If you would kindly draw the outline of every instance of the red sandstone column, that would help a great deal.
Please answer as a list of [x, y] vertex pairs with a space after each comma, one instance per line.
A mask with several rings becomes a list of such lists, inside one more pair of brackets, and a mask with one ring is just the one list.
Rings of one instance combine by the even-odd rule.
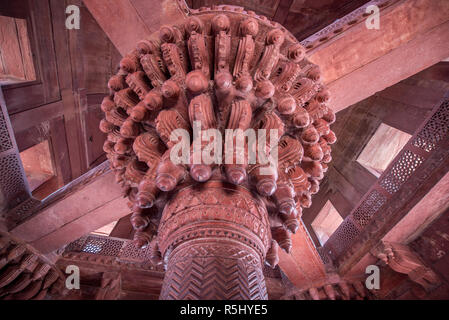
[[204, 185], [182, 189], [166, 206], [159, 228], [158, 241], [167, 271], [165, 276], [160, 299], [268, 299], [262, 268], [267, 250], [271, 242], [267, 212], [264, 203], [245, 189], [217, 181], [211, 181]]

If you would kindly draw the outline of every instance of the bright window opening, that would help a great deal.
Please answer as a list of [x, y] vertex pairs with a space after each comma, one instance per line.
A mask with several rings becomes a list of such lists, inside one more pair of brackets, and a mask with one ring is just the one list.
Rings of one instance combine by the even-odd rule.
[[48, 139], [38, 144], [21, 152], [20, 155], [29, 185], [32, 192], [56, 175], [55, 174]]
[[0, 85], [36, 80], [36, 76], [31, 49], [26, 20], [9, 17], [0, 16]]
[[119, 221], [114, 221], [90, 233], [97, 235], [105, 236], [109, 236], [112, 231], [117, 223]]
[[317, 236], [320, 243], [323, 246], [327, 241], [331, 235], [338, 227], [343, 221], [343, 219], [341, 216], [329, 200], [328, 200], [312, 223], [311, 225], [314, 231]]
[[382, 174], [391, 162], [398, 154], [408, 142], [411, 136], [411, 135], [382, 123], [376, 131], [357, 159], [358, 162], [378, 178]]

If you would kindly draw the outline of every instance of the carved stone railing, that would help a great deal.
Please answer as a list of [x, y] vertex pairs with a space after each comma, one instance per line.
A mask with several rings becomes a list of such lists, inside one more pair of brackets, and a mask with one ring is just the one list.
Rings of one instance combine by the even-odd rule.
[[324, 247], [324, 252], [329, 255], [341, 274], [345, 273], [373, 247], [378, 243], [387, 232], [407, 214], [449, 170], [449, 100], [447, 95], [446, 98], [434, 108], [429, 116], [385, 171], [333, 234], [326, 243]]
[[0, 178], [0, 212], [4, 219], [4, 212], [6, 212], [10, 209], [17, 206], [26, 200], [31, 198], [28, 183], [24, 171], [17, 146], [14, 136], [14, 134], [5, 104], [2, 92], [0, 86]]
[[154, 264], [150, 261], [153, 259], [153, 252], [151, 246], [141, 249], [136, 247], [132, 240], [110, 237], [95, 235], [87, 235], [67, 245], [62, 254], [62, 258], [67, 259], [85, 261], [114, 266], [124, 266], [137, 269], [163, 271], [162, 266]]

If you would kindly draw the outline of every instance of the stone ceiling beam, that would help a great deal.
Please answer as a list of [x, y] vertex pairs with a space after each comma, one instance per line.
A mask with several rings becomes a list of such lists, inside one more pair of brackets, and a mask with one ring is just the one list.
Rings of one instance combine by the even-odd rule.
[[[309, 53], [312, 61], [321, 66], [324, 79], [333, 96], [333, 107], [336, 112], [348, 107], [449, 57], [449, 48], [445, 45], [449, 40], [449, 3], [444, 0], [395, 0], [383, 6], [384, 1], [372, 1], [302, 42], [307, 46], [311, 46]], [[189, 9], [184, 1], [167, 0], [151, 2], [139, 0], [126, 0], [113, 2], [102, 0], [83, 0], [87, 7], [122, 55], [129, 52], [139, 40], [150, 37], [161, 25], [177, 23], [188, 15]], [[366, 25], [366, 6], [377, 3], [381, 8], [380, 15], [380, 30], [368, 29]]]
[[292, 239], [292, 248], [290, 253], [288, 254], [282, 250], [279, 250], [279, 265], [281, 269], [291, 282], [298, 288], [302, 288], [314, 284], [317, 280], [326, 278], [325, 267], [302, 221], [299, 228], [295, 234], [292, 234], [291, 241]]
[[[367, 18], [362, 16], [366, 10], [366, 6], [375, 2], [371, 2], [302, 42], [306, 46], [311, 47], [309, 53], [311, 61], [320, 66], [322, 70], [324, 80], [331, 92], [333, 108], [337, 112], [371, 96], [443, 60], [449, 56], [449, 2], [445, 0], [400, 0], [394, 2], [380, 11], [380, 30], [368, 29], [365, 22]], [[341, 29], [345, 30], [339, 33]]]
[[30, 244], [42, 253], [46, 254], [56, 250], [90, 232], [130, 214], [130, 210], [124, 197], [121, 188], [115, 181], [115, 176], [109, 169], [109, 162], [105, 162], [59, 190], [48, 198], [43, 201], [39, 209], [31, 216], [10, 229], [11, 234]]
[[139, 40], [151, 38], [153, 33], [159, 30], [160, 26], [164, 24], [176, 24], [187, 16], [189, 10], [184, 0], [175, 1], [171, 0], [146, 1], [144, 0], [122, 0], [118, 1], [100, 0], [82, 0], [90, 12], [118, 50], [123, 55], [135, 49], [135, 45]]

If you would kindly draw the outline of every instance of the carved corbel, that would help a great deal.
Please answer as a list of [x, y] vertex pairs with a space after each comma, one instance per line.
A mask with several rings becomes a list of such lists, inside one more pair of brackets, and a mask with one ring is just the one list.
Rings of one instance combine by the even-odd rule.
[[315, 65], [314, 65], [309, 68], [308, 69], [306, 73], [306, 77], [312, 80], [313, 81], [317, 82], [321, 80], [321, 72], [319, 66]]
[[120, 127], [123, 123], [128, 117], [127, 113], [126, 112], [123, 108], [115, 108], [105, 113], [105, 117], [108, 122], [111, 123], [115, 126]]
[[328, 134], [323, 136], [324, 140], [325, 139], [328, 144], [335, 144], [337, 140], [335, 133], [333, 131], [329, 131], [329, 133]]
[[303, 160], [306, 161], [320, 161], [323, 159], [324, 155], [323, 151], [319, 143], [309, 145], [307, 144], [304, 145], [304, 155]]
[[138, 187], [140, 183], [143, 179], [148, 169], [147, 165], [143, 162], [141, 162], [134, 158], [129, 163], [126, 168], [125, 174], [125, 178], [129, 181], [131, 187]]
[[295, 112], [297, 107], [295, 99], [290, 95], [286, 94], [281, 97], [278, 98], [278, 101], [277, 108], [280, 114], [285, 115], [291, 115]]
[[121, 59], [120, 64], [120, 69], [124, 72], [122, 73], [131, 74], [141, 70], [141, 68], [138, 55], [138, 51], [134, 50]]
[[153, 87], [155, 88], [159, 87], [167, 80], [166, 76], [167, 70], [161, 56], [160, 48], [152, 42], [144, 40], [139, 43], [137, 47], [140, 54], [140, 62], [142, 66], [145, 73], [150, 80]]
[[138, 72], [131, 73], [126, 77], [126, 81], [129, 87], [136, 93], [138, 97], [142, 100], [151, 89], [150, 85], [147, 81], [145, 74], [143, 71], [136, 71]]
[[148, 232], [144, 231], [136, 231], [134, 235], [133, 241], [137, 248], [143, 249], [147, 247], [149, 245], [153, 238], [153, 235]]
[[114, 98], [114, 103], [125, 110], [127, 114], [131, 112], [131, 111], [139, 102], [139, 98], [134, 91], [130, 88], [126, 88], [115, 93]]
[[[285, 132], [285, 125], [283, 121], [279, 117], [276, 113], [272, 112], [267, 112], [262, 115], [256, 123], [254, 128], [258, 134], [258, 139], [265, 138], [266, 152], [267, 153], [270, 151], [272, 147], [277, 145], [283, 136]], [[262, 135], [263, 131], [259, 131], [259, 129], [264, 130], [265, 135]]]
[[158, 239], [154, 238], [153, 239], [150, 243], [150, 260], [153, 265], [157, 266], [162, 264], [163, 262], [162, 256], [158, 246], [157, 240]]
[[275, 76], [272, 81], [276, 88], [281, 92], [286, 93], [290, 91], [295, 82], [296, 78], [300, 75], [301, 69], [298, 64], [294, 62], [289, 61], [285, 62], [279, 64], [274, 75]]
[[128, 154], [132, 151], [133, 140], [132, 139], [122, 138], [120, 135], [120, 138], [116, 140], [116, 142], [114, 146], [114, 152], [119, 155], [123, 155]]
[[291, 116], [290, 118], [294, 126], [298, 128], [305, 128], [309, 126], [311, 122], [311, 119], [307, 110], [300, 106], [296, 106], [295, 110]]
[[232, 101], [230, 113], [226, 128], [228, 129], [237, 130], [237, 136], [232, 137], [232, 146], [225, 145], [226, 148], [232, 147], [230, 151], [228, 149], [226, 152], [232, 152], [232, 163], [225, 163], [225, 170], [228, 180], [229, 181], [234, 184], [241, 184], [247, 177], [246, 171], [248, 164], [247, 157], [248, 159], [247, 143], [243, 132], [250, 127], [252, 116], [252, 112], [251, 105], [245, 100]]
[[336, 116], [334, 112], [331, 108], [327, 108], [327, 109], [324, 115], [323, 114], [323, 119], [330, 125], [336, 122]]
[[187, 64], [186, 57], [183, 53], [183, 51], [176, 43], [178, 39], [183, 37], [179, 34], [179, 30], [172, 27], [162, 27], [160, 31], [160, 35], [162, 56], [166, 66], [170, 74], [172, 79], [180, 83], [184, 81], [187, 70]]
[[187, 170], [183, 164], [174, 164], [170, 158], [170, 155], [173, 149], [168, 149], [163, 155], [159, 164], [157, 170], [156, 184], [159, 189], [165, 192], [173, 190], [182, 180], [184, 180], [187, 174]]
[[125, 138], [131, 139], [135, 138], [139, 135], [140, 131], [140, 127], [138, 123], [134, 121], [131, 117], [128, 117], [123, 123], [120, 129], [120, 134]]
[[114, 102], [111, 98], [110, 96], [106, 96], [102, 101], [101, 106], [101, 110], [106, 113], [106, 112], [110, 112], [112, 110], [117, 108], [117, 107]]
[[230, 57], [231, 41], [231, 37], [229, 33], [230, 27], [230, 22], [228, 16], [221, 14], [214, 17], [212, 21], [212, 27], [215, 34], [215, 63], [214, 67], [215, 79], [219, 73], [224, 72], [229, 72], [230, 68]]
[[279, 29], [275, 29], [270, 31], [267, 36], [265, 49], [262, 57], [255, 72], [254, 79], [258, 81], [268, 80], [272, 72], [274, 67], [277, 63], [279, 59], [280, 52], [280, 48], [284, 42], [285, 38], [284, 32]]
[[323, 119], [317, 119], [313, 124], [320, 136], [325, 136], [330, 133], [330, 128], [328, 123]]
[[124, 89], [128, 87], [127, 83], [126, 82], [126, 74], [122, 72], [120, 73], [112, 76], [108, 82], [108, 87], [111, 91], [113, 95], [114, 92], [117, 92]]
[[295, 210], [296, 204], [294, 200], [295, 196], [295, 193], [293, 185], [290, 181], [285, 178], [280, 178], [277, 183], [277, 188], [273, 196], [273, 197], [276, 202], [279, 213], [283, 216], [288, 216], [292, 214]]
[[[149, 208], [153, 206], [156, 199], [158, 192], [159, 194], [159, 189], [156, 184], [155, 177], [156, 179], [156, 171], [155, 169], [146, 173], [139, 183], [138, 187], [138, 191], [137, 195], [136, 200], [137, 205], [141, 208]], [[139, 225], [141, 227], [134, 229], [141, 229], [142, 225], [146, 223], [141, 219], [139, 221], [137, 217], [135, 219], [136, 225]]]
[[201, 121], [201, 129], [204, 130], [216, 128], [217, 124], [214, 113], [212, 101], [209, 95], [205, 94], [200, 94], [202, 95], [197, 96], [190, 102], [189, 107], [189, 117], [191, 125], [193, 126], [195, 121]]
[[303, 145], [312, 145], [318, 143], [320, 136], [318, 132], [314, 126], [312, 125], [307, 126], [309, 127], [304, 128], [301, 134], [300, 138]]
[[165, 144], [169, 148], [173, 146], [176, 142], [171, 141], [171, 135], [174, 130], [179, 129], [183, 129], [189, 132], [190, 130], [190, 126], [186, 121], [177, 111], [172, 109], [168, 110], [163, 109], [158, 115], [155, 122], [157, 131], [160, 137]]
[[189, 35], [188, 42], [187, 40], [189, 54], [191, 65], [194, 70], [200, 70], [208, 80], [210, 77], [210, 65], [209, 61], [210, 59], [206, 47], [205, 38], [203, 33], [204, 27], [200, 19], [196, 17], [191, 17], [186, 21], [185, 28]]
[[288, 169], [287, 174], [288, 177], [292, 183], [296, 194], [300, 195], [309, 190], [311, 185], [308, 179], [308, 176], [300, 166], [296, 166], [293, 168]]
[[259, 31], [259, 26], [257, 21], [253, 18], [249, 18], [245, 20], [240, 24], [241, 39], [240, 37], [233, 73], [234, 78], [238, 78], [244, 75], [248, 75], [250, 70], [255, 50], [255, 43], [254, 39]]
[[203, 71], [199, 70], [194, 70], [187, 74], [186, 79], [186, 86], [191, 96], [196, 96], [200, 94], [204, 93], [208, 90], [209, 86], [209, 82], [206, 76]]
[[265, 261], [267, 265], [274, 269], [278, 264], [279, 262], [279, 258], [278, 254], [279, 250], [279, 246], [276, 240], [272, 240], [271, 243], [271, 245], [267, 253], [266, 260], [267, 261]]
[[290, 232], [283, 227], [284, 226], [281, 226], [277, 227], [271, 228], [272, 237], [279, 245], [285, 252], [290, 253], [292, 246], [292, 242]]
[[102, 278], [100, 287], [96, 295], [95, 300], [116, 300], [119, 298], [121, 289], [121, 277], [119, 272], [104, 272]]
[[317, 180], [322, 180], [324, 176], [324, 169], [323, 164], [318, 161], [303, 161], [302, 166], [304, 170], [304, 171], [308, 176], [310, 178], [319, 179]]
[[236, 90], [233, 84], [233, 79], [231, 74], [227, 71], [222, 71], [215, 77], [215, 90], [217, 98], [219, 114], [220, 114], [220, 122], [225, 123], [229, 116], [231, 102], [233, 101], [236, 94]]
[[281, 218], [283, 222], [284, 227], [292, 233], [295, 234], [299, 228], [300, 224], [297, 213], [296, 209], [293, 209], [293, 211], [291, 213], [282, 215]]
[[286, 135], [280, 139], [278, 149], [278, 168], [280, 172], [286, 172], [287, 170], [300, 164], [303, 158], [304, 153], [304, 149], [299, 141]]
[[160, 89], [161, 88], [156, 88], [154, 89], [153, 89], [149, 92], [148, 93], [142, 101], [144, 106], [150, 111], [157, 111], [161, 109], [162, 109], [163, 104], [163, 100], [162, 93]]
[[[149, 217], [143, 214], [142, 213], [142, 207], [136, 207], [138, 208], [133, 208], [133, 212], [131, 216], [130, 221], [132, 225], [134, 230], [140, 231], [144, 231], [148, 226], [150, 222], [150, 221]], [[139, 194], [138, 197], [139, 199]]]
[[316, 99], [312, 99], [309, 104], [305, 106], [305, 108], [309, 114], [312, 122], [314, 122], [318, 120], [324, 116], [328, 111], [328, 109], [324, 104], [320, 102]]
[[141, 134], [134, 140], [133, 149], [139, 160], [147, 164], [149, 168], [155, 168], [159, 164], [161, 157], [164, 152], [166, 148], [161, 142], [156, 132], [154, 131], [148, 131]]
[[427, 292], [440, 283], [439, 277], [435, 274], [431, 268], [427, 267], [417, 254], [412, 249], [406, 245], [402, 244], [386, 242], [383, 241], [371, 250], [371, 254], [378, 258], [393, 270], [399, 273], [407, 274], [412, 281], [417, 283], [423, 287]]
[[277, 188], [278, 172], [277, 168], [272, 158], [268, 155], [267, 163], [263, 164], [258, 163], [254, 165], [250, 165], [248, 171], [251, 183], [256, 186], [258, 193], [263, 196], [271, 196], [275, 192]]

